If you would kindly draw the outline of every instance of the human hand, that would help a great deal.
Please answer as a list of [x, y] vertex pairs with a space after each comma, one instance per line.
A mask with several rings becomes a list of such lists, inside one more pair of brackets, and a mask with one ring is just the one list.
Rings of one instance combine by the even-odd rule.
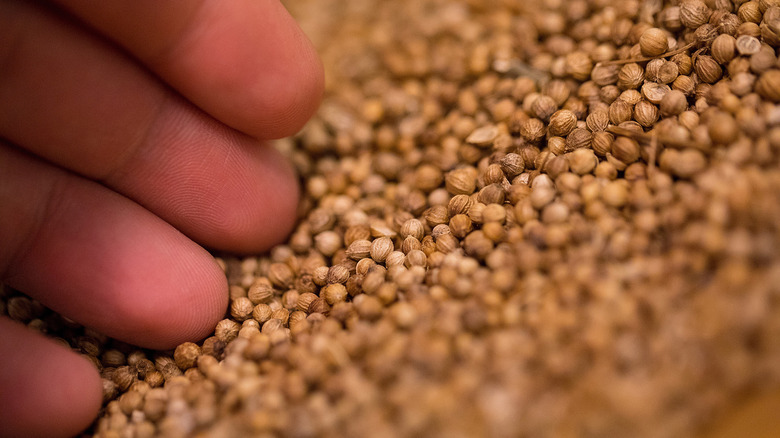
[[[227, 301], [227, 280], [205, 248], [251, 253], [267, 249], [292, 229], [299, 192], [292, 169], [274, 149], [260, 141], [294, 134], [316, 109], [323, 89], [322, 69], [311, 45], [279, 2], [271, 0], [161, 2], [146, 0], [28, 2], [0, 0], [0, 267], [1, 281], [28, 294], [67, 317], [112, 337], [145, 347], [162, 349], [206, 336], [224, 314]], [[69, 436], [79, 432], [91, 422], [100, 406], [101, 386], [96, 370], [79, 356], [17, 324], [0, 317], [0, 435]]]

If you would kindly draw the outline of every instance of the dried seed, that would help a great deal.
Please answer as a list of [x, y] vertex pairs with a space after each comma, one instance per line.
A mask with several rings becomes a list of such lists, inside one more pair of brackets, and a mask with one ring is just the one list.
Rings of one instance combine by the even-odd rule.
[[694, 68], [700, 80], [706, 83], [711, 84], [719, 80], [722, 76], [722, 70], [719, 64], [711, 56], [705, 55], [701, 55], [695, 59]]
[[371, 258], [375, 261], [380, 263], [385, 261], [389, 254], [394, 250], [394, 246], [393, 242], [390, 238], [386, 237], [381, 237], [376, 239], [371, 243], [370, 254]]
[[201, 353], [201, 349], [198, 345], [191, 342], [185, 342], [176, 347], [173, 357], [177, 366], [183, 371], [193, 367], [196, 365], [197, 360]]
[[498, 135], [500, 130], [494, 125], [487, 125], [479, 128], [475, 130], [466, 138], [466, 142], [473, 145], [481, 147], [487, 147], [491, 146]]
[[548, 134], [554, 136], [566, 136], [576, 127], [577, 119], [575, 115], [570, 110], [557, 110], [550, 118], [548, 126]]
[[652, 57], [660, 55], [664, 53], [668, 50], [668, 44], [666, 32], [660, 29], [651, 27], [645, 30], [639, 39], [639, 43], [641, 51], [644, 56]]
[[699, 0], [683, 0], [680, 4], [680, 22], [686, 27], [690, 29], [697, 29], [708, 21], [711, 13], [711, 11], [703, 1]]

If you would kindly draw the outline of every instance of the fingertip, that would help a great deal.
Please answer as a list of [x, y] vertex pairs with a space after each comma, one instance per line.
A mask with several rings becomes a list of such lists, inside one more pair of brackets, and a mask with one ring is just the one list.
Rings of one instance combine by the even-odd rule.
[[[142, 261], [128, 261], [138, 266], [146, 266], [146, 272], [139, 272], [137, 277], [128, 278], [125, 282], [115, 283], [117, 290], [107, 293], [102, 299], [110, 300], [106, 307], [110, 311], [99, 319], [99, 329], [117, 338], [146, 348], [159, 349], [172, 348], [183, 342], [202, 339], [212, 333], [218, 321], [224, 317], [228, 301], [228, 286], [224, 273], [214, 259], [204, 249], [175, 248], [175, 261], [156, 260], [144, 265]], [[133, 253], [128, 252], [127, 256], [132, 257]]]
[[234, 166], [232, 190], [223, 190], [218, 198], [218, 206], [212, 210], [211, 215], [203, 221], [202, 231], [195, 238], [209, 248], [243, 254], [259, 253], [268, 250], [274, 245], [280, 243], [291, 233], [295, 223], [300, 193], [300, 189], [296, 173], [291, 164], [281, 153], [268, 144], [245, 149], [245, 161], [242, 166]]
[[[25, 291], [52, 309], [86, 326], [122, 341], [150, 348], [169, 348], [188, 340], [195, 340], [206, 337], [226, 311], [228, 297], [226, 277], [212, 255], [172, 226], [142, 207], [94, 182], [81, 179], [33, 160], [11, 154], [6, 157], [20, 171], [15, 175], [4, 175], [21, 196], [5, 196], [3, 204], [35, 226], [29, 228], [21, 240], [25, 249], [9, 261], [3, 280], [12, 287]], [[24, 174], [28, 179], [18, 180]]]
[[318, 109], [322, 100], [325, 86], [324, 71], [321, 61], [310, 42], [301, 34], [304, 40], [295, 48], [296, 56], [289, 64], [279, 63], [277, 71], [269, 70], [264, 74], [268, 75], [256, 82], [256, 90], [252, 99], [256, 106], [254, 120], [250, 120], [245, 131], [260, 139], [277, 139], [293, 135], [299, 131]]
[[298, 132], [318, 108], [324, 92], [324, 70], [320, 59], [312, 43], [281, 3], [277, 1], [257, 2], [234, 2], [227, 9], [223, 2], [205, 2], [194, 19], [195, 23], [176, 45], [161, 57], [149, 59], [150, 64], [190, 100], [227, 125], [261, 140], [281, 138]]
[[0, 318], [0, 386], [0, 422], [3, 426], [2, 435], [33, 437], [67, 437], [74, 436], [88, 427], [97, 415], [102, 402], [102, 392], [100, 379], [96, 369], [87, 360], [58, 344], [4, 318]]

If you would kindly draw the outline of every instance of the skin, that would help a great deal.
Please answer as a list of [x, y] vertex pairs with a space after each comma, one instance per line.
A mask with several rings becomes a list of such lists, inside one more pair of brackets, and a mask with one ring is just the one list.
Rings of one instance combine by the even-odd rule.
[[[49, 2], [0, 0], [0, 238], [0, 272], [2, 282], [26, 293], [69, 318], [118, 339], [144, 347], [164, 349], [209, 335], [226, 310], [228, 282], [205, 248], [250, 254], [268, 249], [292, 230], [299, 191], [291, 166], [264, 141], [296, 133], [316, 110], [323, 91], [323, 71], [312, 46], [277, 0], [203, 0], [160, 2], [156, 0], [60, 0]], [[12, 321], [0, 320], [0, 436], [73, 436], [92, 422], [101, 404], [101, 386], [97, 372], [85, 359]]]

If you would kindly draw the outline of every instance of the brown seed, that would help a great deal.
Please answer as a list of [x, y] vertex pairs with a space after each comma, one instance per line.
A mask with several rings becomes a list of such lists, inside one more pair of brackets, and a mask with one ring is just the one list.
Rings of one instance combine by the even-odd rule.
[[708, 125], [708, 133], [711, 140], [717, 144], [729, 144], [736, 140], [740, 131], [736, 121], [732, 115], [725, 112], [719, 111], [710, 116], [707, 123]]
[[608, 85], [615, 84], [618, 79], [619, 65], [611, 65], [597, 64], [593, 69], [591, 73], [591, 78], [596, 84], [600, 86], [604, 86]]
[[254, 308], [254, 305], [250, 299], [246, 297], [239, 297], [231, 302], [230, 309], [230, 315], [238, 321], [242, 321], [250, 317]]
[[371, 321], [375, 320], [381, 316], [384, 308], [384, 306], [378, 297], [363, 294], [355, 298], [355, 309], [361, 318]]
[[252, 318], [262, 324], [270, 318], [273, 312], [272, 308], [267, 304], [259, 304], [254, 307], [252, 314]]
[[114, 372], [113, 377], [113, 381], [121, 392], [125, 391], [137, 380], [138, 374], [133, 367], [127, 366], [119, 366]]
[[201, 353], [201, 349], [197, 344], [190, 342], [185, 342], [176, 347], [173, 357], [176, 364], [182, 371], [186, 370], [195, 366], [198, 358]]
[[436, 205], [429, 208], [423, 213], [423, 217], [428, 225], [432, 228], [437, 225], [445, 223], [449, 221], [449, 215], [446, 207], [442, 205]]
[[498, 128], [494, 125], [488, 125], [476, 129], [466, 138], [466, 142], [473, 145], [484, 148], [492, 145], [499, 133]]
[[559, 175], [569, 170], [568, 162], [565, 157], [561, 155], [562, 156], [555, 156], [548, 160], [546, 164], [544, 165], [543, 170], [549, 175], [553, 178], [555, 178]]
[[687, 109], [688, 105], [687, 99], [682, 91], [676, 90], [672, 90], [663, 97], [660, 103], [660, 109], [661, 115], [666, 116], [677, 115], [683, 112]]
[[601, 192], [602, 199], [607, 205], [618, 208], [624, 206], [628, 200], [629, 193], [623, 180], [614, 180], [616, 181], [611, 181], [604, 186]]
[[483, 210], [482, 215], [483, 223], [494, 222], [498, 222], [504, 224], [507, 215], [506, 210], [503, 205], [499, 204], [487, 204]]
[[[540, 95], [531, 103], [531, 111], [537, 118], [545, 121], [558, 109], [558, 105], [556, 103], [553, 98], [545, 95]], [[521, 136], [524, 130], [521, 127]]]
[[[284, 325], [282, 321], [278, 319], [272, 318], [267, 321], [263, 324], [261, 329], [261, 333], [267, 335], [280, 331], [284, 329]], [[218, 359], [222, 355], [221, 351], [219, 354], [211, 354]]]
[[343, 284], [336, 283], [330, 284], [322, 289], [321, 296], [328, 304], [332, 306], [338, 303], [343, 302], [346, 300], [348, 294], [347, 289]]
[[498, 243], [504, 240], [506, 236], [506, 231], [505, 227], [501, 224], [496, 222], [490, 222], [483, 225], [482, 230], [484, 236], [490, 241], [494, 243]]
[[719, 34], [713, 41], [711, 47], [711, 53], [713, 58], [718, 62], [722, 64], [726, 64], [733, 59], [735, 55], [736, 41], [733, 36], [726, 34]]
[[633, 110], [632, 106], [628, 103], [622, 100], [615, 100], [609, 107], [609, 117], [611, 124], [618, 125], [623, 122], [630, 120], [632, 116]]
[[[337, 264], [329, 268], [327, 276], [327, 284], [340, 283], [345, 283], [348, 279], [350, 275], [350, 269], [346, 266], [342, 264]], [[369, 251], [370, 254], [370, 248]]]
[[577, 117], [571, 111], [563, 109], [555, 112], [550, 118], [548, 126], [548, 133], [552, 136], [566, 136], [576, 127], [577, 121]]
[[519, 131], [521, 137], [526, 141], [533, 144], [537, 143], [544, 138], [545, 132], [546, 131], [544, 123], [539, 118], [529, 118], [521, 123]]
[[[506, 194], [501, 184], [490, 184], [479, 191], [478, 198], [479, 202], [486, 204], [495, 203], [500, 204], [504, 203]], [[449, 219], [447, 216], [447, 220]]]
[[756, 37], [759, 37], [761, 34], [760, 26], [753, 22], [742, 22], [737, 28], [735, 33], [737, 36], [742, 35], [748, 35]]
[[671, 89], [668, 85], [654, 82], [646, 82], [641, 88], [641, 92], [644, 97], [650, 102], [658, 105], [663, 98]]
[[688, 75], [692, 72], [693, 68], [693, 63], [691, 57], [686, 53], [679, 53], [671, 57], [670, 61], [675, 63], [678, 67], [678, 73], [681, 75]]
[[456, 214], [450, 219], [449, 224], [450, 229], [452, 234], [456, 237], [461, 239], [465, 237], [473, 228], [472, 222], [468, 215], [464, 214]]
[[445, 254], [452, 252], [460, 246], [457, 238], [450, 233], [438, 236], [435, 240], [436, 244], [436, 250], [441, 252]]
[[740, 5], [736, 15], [744, 22], [748, 22], [757, 23], [761, 22], [762, 18], [762, 12], [760, 9], [758, 1], [749, 1]]
[[[467, 213], [473, 203], [472, 198], [464, 194], [463, 194], [453, 196], [448, 204], [448, 213], [451, 217], [457, 214]], [[422, 240], [422, 233], [418, 240]]]
[[680, 20], [682, 25], [690, 29], [697, 29], [708, 21], [711, 13], [711, 11], [703, 1], [699, 0], [683, 0], [680, 4]]
[[[389, 269], [394, 266], [401, 265], [405, 264], [405, 254], [401, 251], [392, 251], [388, 256], [385, 261], [385, 266]], [[449, 228], [445, 225], [440, 225], [436, 228], [443, 227], [447, 227], [447, 229], [439, 232], [443, 234], [445, 233], [449, 234]], [[432, 235], [436, 236], [432, 231]]]
[[485, 170], [482, 176], [485, 184], [502, 183], [507, 180], [501, 167], [498, 163], [491, 163]]
[[604, 157], [611, 150], [612, 144], [614, 140], [614, 135], [608, 132], [604, 131], [600, 131], [593, 134], [592, 144], [592, 148], [594, 152], [597, 156]]
[[765, 72], [760, 75], [756, 83], [755, 88], [756, 92], [762, 97], [776, 103], [780, 101], [780, 70], [771, 69]]
[[401, 251], [407, 255], [409, 251], [421, 248], [421, 241], [412, 236], [407, 236], [404, 240], [401, 245]]
[[136, 371], [139, 378], [145, 379], [148, 373], [155, 370], [155, 364], [145, 357], [136, 361], [131, 367]]
[[598, 111], [594, 111], [589, 114], [586, 119], [586, 125], [588, 129], [592, 132], [605, 131], [609, 124], [609, 115], [607, 111], [600, 110]]
[[621, 95], [621, 90], [616, 86], [606, 86], [601, 88], [599, 94], [601, 101], [608, 104], [613, 102]]
[[622, 66], [618, 73], [617, 85], [619, 88], [624, 90], [629, 89], [635, 89], [639, 87], [644, 79], [645, 73], [644, 69], [636, 63], [629, 63]]
[[682, 75], [676, 78], [672, 85], [672, 89], [678, 90], [682, 92], [687, 96], [693, 95], [695, 88], [695, 83], [691, 77]]
[[312, 293], [304, 293], [299, 295], [296, 305], [296, 309], [300, 311], [304, 311], [304, 312], [308, 311], [310, 305], [315, 299], [320, 298], [316, 294]]
[[674, 82], [677, 78], [679, 74], [679, 68], [677, 64], [670, 61], [665, 61], [659, 68], [657, 75], [657, 82], [664, 84], [669, 84]]
[[273, 313], [271, 313], [271, 318], [278, 318], [277, 313], [278, 309], [289, 309], [291, 310], [295, 308], [295, 304], [298, 302], [298, 298], [302, 294], [295, 289], [291, 289], [282, 294], [282, 299], [278, 302], [271, 303], [273, 304], [279, 303], [279, 305], [273, 307]]
[[694, 68], [699, 79], [705, 83], [712, 84], [718, 81], [722, 76], [722, 69], [718, 63], [711, 56], [705, 55], [701, 55], [696, 58], [694, 65]]
[[117, 385], [112, 380], [105, 378], [101, 378], [103, 403], [107, 403], [115, 398], [119, 395], [119, 391]]
[[[679, 114], [678, 117], [679, 125], [668, 125], [672, 128], [678, 128], [682, 127], [690, 131], [699, 125], [700, 117], [696, 112], [689, 110]], [[667, 132], [664, 134], [668, 135], [671, 133]]]
[[101, 356], [101, 362], [104, 367], [117, 367], [128, 364], [127, 363], [125, 354], [120, 351], [116, 349], [109, 349], [104, 352]]
[[326, 230], [332, 228], [335, 221], [335, 218], [332, 211], [327, 209], [319, 208], [311, 211], [308, 216], [307, 222], [310, 226], [311, 232], [315, 234]]
[[651, 27], [645, 30], [644, 31], [639, 39], [640, 50], [644, 56], [652, 57], [660, 55], [666, 52], [668, 48], [668, 44], [666, 32], [658, 28]]
[[676, 31], [682, 29], [682, 24], [680, 18], [680, 10], [679, 6], [668, 6], [661, 11], [660, 16], [660, 20], [665, 28], [671, 31]]
[[552, 98], [559, 106], [564, 104], [570, 96], [571, 92], [569, 85], [563, 80], [554, 79], [543, 86], [542, 94], [546, 95]]
[[269, 301], [274, 295], [274, 290], [270, 281], [265, 277], [259, 277], [254, 280], [247, 293], [247, 298], [255, 305]]
[[707, 162], [706, 158], [701, 151], [693, 149], [684, 149], [679, 154], [676, 161], [672, 166], [672, 170], [675, 175], [684, 178], [688, 178], [702, 171], [706, 166]]
[[634, 105], [634, 119], [641, 125], [645, 127], [651, 127], [658, 119], [658, 107], [647, 101], [643, 100]]
[[448, 192], [454, 195], [461, 194], [469, 195], [474, 192], [476, 185], [476, 181], [477, 173], [473, 167], [463, 167], [450, 171], [445, 178], [445, 185]]
[[547, 143], [547, 152], [551, 153], [555, 155], [562, 155], [565, 151], [565, 146], [566, 142], [564, 138], [555, 136], [548, 138]]
[[[330, 256], [343, 247], [343, 240], [341, 236], [334, 231], [328, 230], [320, 233], [315, 236], [314, 239], [315, 248], [323, 255]], [[277, 280], [281, 280], [281, 278], [277, 278]], [[290, 278], [283, 278], [286, 280]], [[270, 277], [270, 271], [269, 273], [269, 279]]]
[[499, 162], [500, 167], [507, 178], [512, 178], [519, 174], [523, 172], [524, 168], [524, 161], [521, 156], [515, 153], [507, 153]]
[[590, 148], [592, 140], [592, 136], [591, 132], [586, 129], [582, 128], [575, 128], [566, 138], [566, 151], [569, 152], [577, 149], [584, 148]]
[[425, 192], [429, 192], [434, 189], [439, 187], [443, 179], [443, 176], [440, 168], [431, 164], [423, 164], [415, 169], [415, 187]]
[[268, 270], [268, 278], [274, 286], [284, 289], [286, 289], [292, 286], [295, 278], [292, 270], [287, 263], [272, 263]]
[[736, 49], [740, 55], [747, 56], [755, 54], [759, 52], [761, 48], [761, 43], [758, 38], [748, 35], [740, 35], [736, 40]]
[[388, 237], [381, 237], [376, 239], [371, 243], [370, 254], [371, 258], [375, 261], [380, 263], [385, 261], [388, 256], [394, 249], [394, 245], [392, 240]]
[[776, 67], [777, 58], [775, 54], [774, 48], [763, 44], [758, 52], [750, 56], [749, 60], [750, 70], [754, 73], [759, 74]]
[[584, 149], [578, 149], [566, 155], [569, 163], [569, 167], [572, 172], [578, 175], [584, 175], [592, 172], [598, 163], [598, 159], [592, 149]]
[[[217, 338], [227, 343], [235, 339], [239, 332], [240, 328], [239, 324], [235, 321], [230, 319], [224, 319], [217, 323], [214, 334]], [[254, 320], [247, 319], [244, 323]]]
[[586, 53], [580, 51], [576, 51], [566, 55], [565, 62], [565, 70], [567, 74], [571, 75], [574, 79], [582, 81], [589, 79], [593, 66], [592, 60], [590, 58]]
[[371, 241], [363, 239], [352, 242], [346, 250], [346, 256], [354, 260], [359, 260], [368, 257], [370, 253]]
[[348, 227], [344, 233], [344, 245], [349, 245], [357, 240], [362, 240], [369, 239], [371, 236], [370, 227], [366, 224], [357, 224]]
[[618, 172], [623, 171], [627, 168], [628, 165], [617, 159], [609, 152], [606, 156], [606, 161], [600, 162], [594, 171], [595, 175], [601, 178], [614, 179], [618, 177]]
[[621, 136], [616, 138], [611, 147], [611, 154], [618, 160], [626, 164], [630, 164], [638, 160], [640, 156], [640, 150], [637, 141], [630, 138]]

